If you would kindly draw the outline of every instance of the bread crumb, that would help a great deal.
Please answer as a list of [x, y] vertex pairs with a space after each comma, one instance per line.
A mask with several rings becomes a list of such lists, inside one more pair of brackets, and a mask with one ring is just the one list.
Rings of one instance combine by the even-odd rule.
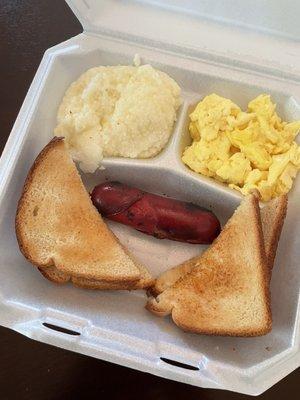
[[133, 64], [135, 67], [139, 67], [141, 64], [141, 59], [139, 54], [135, 54], [134, 58], [133, 59]]

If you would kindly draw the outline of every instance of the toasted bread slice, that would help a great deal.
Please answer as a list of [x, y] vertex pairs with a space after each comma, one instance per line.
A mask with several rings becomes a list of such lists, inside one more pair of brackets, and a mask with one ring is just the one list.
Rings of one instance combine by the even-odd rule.
[[253, 194], [246, 197], [225, 226], [219, 236], [209, 248], [200, 256], [194, 259], [194, 266], [190, 272], [180, 279], [172, 286], [164, 291], [155, 299], [150, 299], [146, 306], [149, 310], [158, 315], [172, 315], [173, 320], [177, 325], [185, 330], [205, 334], [236, 336], [256, 336], [265, 334], [271, 330], [271, 318], [268, 270], [264, 249], [263, 238], [258, 200]]
[[56, 267], [53, 266], [45, 268], [39, 268], [40, 272], [49, 280], [55, 283], [64, 284], [68, 282], [72, 282], [76, 286], [82, 288], [90, 289], [107, 290], [127, 290], [146, 289], [153, 284], [153, 280], [151, 276], [145, 267], [139, 264], [135, 264], [139, 267], [141, 276], [139, 280], [135, 282], [130, 282], [118, 281], [110, 282], [90, 279], [79, 277], [72, 277], [72, 276], [59, 271]]
[[133, 283], [115, 282], [106, 282], [86, 279], [74, 277], [72, 279], [73, 284], [78, 287], [83, 288], [89, 289], [116, 290], [128, 290], [147, 289], [153, 284], [153, 280], [146, 268], [140, 265], [141, 278], [137, 281]]
[[59, 271], [55, 266], [51, 266], [46, 268], [39, 268], [39, 270], [43, 276], [49, 280], [54, 283], [60, 284], [64, 284], [69, 282], [73, 283], [77, 287], [86, 289], [103, 290], [128, 290], [147, 289], [153, 285], [154, 281], [152, 277], [146, 268], [135, 259], [125, 247], [121, 245], [126, 254], [131, 257], [135, 264], [139, 268], [140, 274], [139, 280], [131, 282], [117, 281], [110, 282], [80, 277], [73, 276]]
[[29, 172], [18, 206], [16, 218], [16, 233], [20, 249], [25, 257], [33, 264], [45, 271], [47, 267], [56, 266], [56, 279], [63, 279], [64, 274], [74, 277], [110, 282], [118, 282], [131, 283], [138, 282], [141, 277], [140, 269], [122, 247], [108, 228], [93, 205], [74, 164], [66, 148], [62, 138], [54, 138], [40, 153]]
[[[272, 200], [260, 210], [263, 233], [265, 250], [267, 259], [267, 263], [270, 270], [270, 277], [277, 249], [277, 247], [287, 210], [287, 195], [282, 195]], [[151, 288], [150, 293], [155, 296], [163, 292], [167, 288], [172, 286], [179, 278], [183, 277], [186, 273], [190, 272], [197, 262], [198, 256], [191, 259], [162, 273]]]
[[263, 229], [264, 242], [267, 261], [271, 277], [271, 272], [273, 268], [278, 244], [287, 210], [287, 195], [285, 194], [274, 199], [267, 203], [261, 210], [262, 229]]

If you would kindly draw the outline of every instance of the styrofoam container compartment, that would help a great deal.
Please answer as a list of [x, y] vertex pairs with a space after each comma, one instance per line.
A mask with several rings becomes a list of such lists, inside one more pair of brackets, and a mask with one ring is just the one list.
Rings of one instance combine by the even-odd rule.
[[[182, 88], [184, 101], [179, 111], [173, 135], [165, 150], [153, 159], [137, 160], [114, 158], [104, 160], [105, 169], [92, 175], [82, 175], [88, 189], [107, 178], [114, 179], [151, 191], [194, 202], [214, 210], [224, 224], [242, 198], [238, 193], [206, 178], [190, 172], [180, 160], [182, 150], [189, 140], [187, 128], [188, 112], [203, 96], [215, 92], [231, 99], [244, 109], [250, 99], [263, 92], [270, 93], [278, 108], [279, 115], [288, 120], [300, 119], [300, 55], [299, 46], [300, 28], [296, 16], [300, 15], [300, 2], [286, 0], [283, 6], [281, 1], [227, 1], [123, 1], [69, 0], [70, 5], [82, 23], [85, 32], [46, 51], [46, 52], [25, 100], [3, 153], [0, 164], [0, 323], [33, 339], [171, 379], [203, 387], [226, 389], [254, 395], [260, 394], [299, 366], [299, 288], [300, 228], [298, 223], [300, 184], [298, 176], [289, 197], [289, 209], [280, 242], [271, 284], [273, 320], [273, 331], [266, 336], [255, 338], [236, 338], [214, 337], [184, 333], [168, 318], [158, 318], [145, 310], [146, 294], [142, 291], [92, 291], [75, 288], [71, 285], [56, 286], [47, 281], [23, 257], [19, 251], [14, 232], [14, 220], [17, 202], [28, 170], [40, 150], [53, 136], [57, 110], [63, 95], [69, 84], [90, 67], [101, 65], [131, 64], [135, 54], [139, 54], [143, 63], [149, 63], [173, 77]], [[202, 251], [205, 246], [191, 245], [152, 238], [121, 225], [109, 223], [120, 239], [149, 269], [154, 276]], [[43, 324], [50, 324], [68, 329], [74, 332], [59, 332]], [[183, 364], [171, 365], [168, 360]]]

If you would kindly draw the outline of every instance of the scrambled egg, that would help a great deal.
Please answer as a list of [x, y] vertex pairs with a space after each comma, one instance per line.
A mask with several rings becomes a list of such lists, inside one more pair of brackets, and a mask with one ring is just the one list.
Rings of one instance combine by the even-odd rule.
[[244, 194], [248, 194], [255, 189], [259, 192], [262, 200], [267, 201], [275, 197], [288, 192], [291, 188], [294, 179], [300, 167], [300, 148], [294, 140], [300, 129], [300, 121], [289, 123], [282, 121], [275, 111], [276, 106], [271, 100], [269, 95], [263, 94], [251, 101], [248, 105], [248, 112], [244, 112], [230, 100], [219, 96], [215, 94], [211, 94], [198, 103], [194, 111], [190, 115], [191, 121], [189, 127], [190, 134], [193, 140], [192, 145], [186, 148], [182, 157], [183, 162], [194, 171], [226, 183], [232, 188], [236, 189]]

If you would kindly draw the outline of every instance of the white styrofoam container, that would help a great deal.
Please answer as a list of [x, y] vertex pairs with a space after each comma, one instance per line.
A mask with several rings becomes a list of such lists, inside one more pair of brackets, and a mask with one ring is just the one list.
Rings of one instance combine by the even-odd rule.
[[[146, 297], [142, 291], [114, 292], [80, 290], [69, 285], [59, 286], [50, 284], [23, 258], [18, 249], [14, 231], [14, 219], [16, 206], [27, 172], [35, 157], [52, 136], [56, 121], [57, 108], [68, 85], [89, 67], [100, 65], [131, 64], [134, 55], [138, 52], [143, 61], [169, 73], [182, 86], [184, 102], [180, 110], [173, 136], [165, 150], [152, 160], [133, 160], [113, 158], [105, 160], [106, 170], [82, 177], [88, 188], [106, 178], [112, 178], [152, 191], [195, 202], [213, 209], [224, 223], [240, 200], [239, 194], [219, 184], [190, 172], [180, 161], [181, 150], [189, 141], [187, 126], [188, 110], [204, 95], [215, 92], [230, 98], [243, 107], [255, 96], [262, 92], [270, 93], [278, 106], [279, 114], [288, 120], [300, 119], [300, 53], [299, 48], [300, 28], [296, 17], [300, 14], [300, 3], [289, 0], [243, 1], [145, 1], [69, 0], [70, 5], [84, 27], [83, 33], [46, 51], [3, 152], [0, 164], [0, 323], [33, 339], [175, 380], [203, 387], [226, 389], [254, 395], [260, 394], [300, 365], [299, 336], [299, 286], [300, 228], [298, 222], [300, 185], [298, 176], [289, 197], [289, 210], [279, 247], [271, 285], [273, 317], [273, 332], [261, 338], [227, 338], [195, 335], [182, 332], [168, 319], [159, 319], [144, 309]], [[204, 247], [154, 239], [117, 224], [109, 223], [122, 242], [150, 269], [154, 276], [201, 251]], [[76, 336], [51, 330], [44, 323], [56, 325], [80, 333]], [[196, 368], [192, 370], [166, 363], [161, 358], [180, 362]]]

